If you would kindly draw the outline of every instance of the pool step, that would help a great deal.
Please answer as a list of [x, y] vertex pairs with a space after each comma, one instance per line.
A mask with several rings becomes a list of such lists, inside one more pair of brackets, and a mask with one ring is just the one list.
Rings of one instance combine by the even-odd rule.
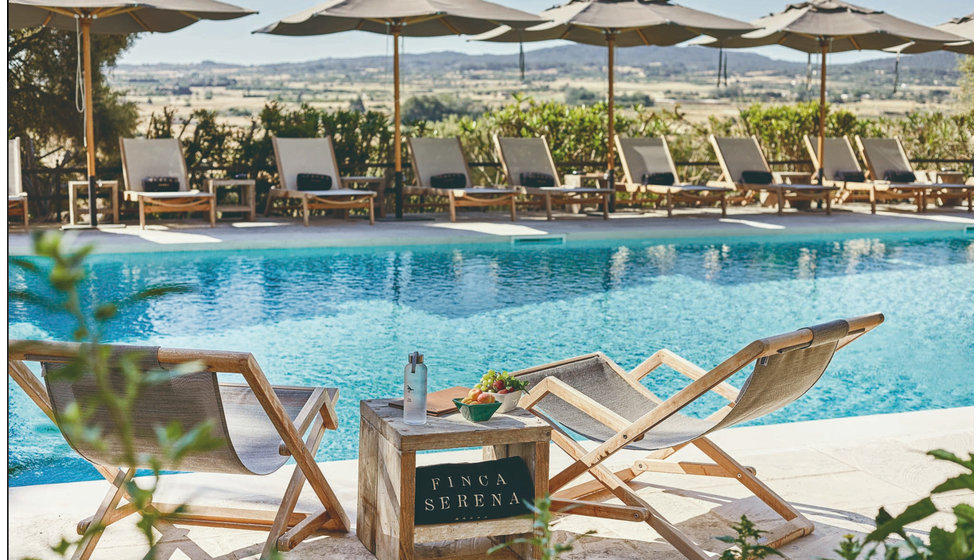
[[545, 234], [541, 235], [511, 236], [511, 244], [515, 246], [519, 245], [523, 246], [532, 245], [562, 245], [566, 243], [565, 234]]

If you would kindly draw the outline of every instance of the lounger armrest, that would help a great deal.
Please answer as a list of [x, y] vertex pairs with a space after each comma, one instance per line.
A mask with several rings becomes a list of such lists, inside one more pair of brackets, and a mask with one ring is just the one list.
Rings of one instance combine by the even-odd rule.
[[812, 173], [808, 172], [790, 172], [783, 171], [779, 172], [773, 172], [773, 177], [774, 183], [793, 184], [810, 184], [811, 182]]
[[253, 179], [208, 179], [208, 185], [216, 187], [221, 186], [240, 186], [255, 185], [256, 181]]
[[[665, 365], [671, 368], [693, 380], [697, 380], [705, 375], [707, 371], [667, 349], [661, 349], [627, 374], [638, 382], [658, 367]], [[738, 390], [728, 383], [723, 381], [710, 389], [730, 402], [734, 402], [739, 392]]]
[[534, 386], [530, 392], [521, 398], [519, 406], [529, 411], [542, 399], [549, 394], [555, 396], [601, 422], [612, 430], [621, 431], [630, 425], [629, 421], [566, 383], [554, 377], [549, 376]]

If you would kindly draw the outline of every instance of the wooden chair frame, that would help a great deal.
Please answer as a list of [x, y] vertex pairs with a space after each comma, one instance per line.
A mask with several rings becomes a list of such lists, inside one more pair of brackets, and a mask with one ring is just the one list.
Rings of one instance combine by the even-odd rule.
[[[14, 216], [21, 216], [23, 220], [23, 228], [25, 232], [29, 232], [29, 217], [28, 194], [23, 190], [20, 145], [20, 137], [8, 139], [8, 227], [13, 226], [10, 218]], [[15, 191], [15, 195], [10, 193], [12, 186]]]
[[[632, 423], [555, 377], [547, 377], [536, 385], [522, 398], [519, 406], [537, 415], [552, 426], [552, 440], [575, 461], [550, 479], [549, 486], [554, 512], [647, 523], [688, 559], [708, 559], [708, 555], [627, 484], [644, 472], [654, 472], [735, 478], [786, 521], [767, 534], [767, 545], [777, 547], [811, 533], [815, 527], [801, 513], [756, 477], [754, 468], [743, 466], [705, 436], [665, 449], [655, 451], [627, 468], [615, 472], [601, 463], [710, 390], [718, 394], [730, 402], [710, 416], [707, 420], [719, 420], [727, 414], [740, 392], [725, 381], [755, 360], [809, 344], [812, 340], [812, 331], [800, 330], [755, 341], [711, 370], [705, 370], [666, 349], [660, 350], [628, 373], [602, 353], [595, 353], [513, 373], [516, 377], [559, 365], [597, 357], [604, 361], [640, 394], [651, 400], [651, 411]], [[589, 452], [563, 428], [534, 407], [547, 395], [553, 395], [591, 416], [617, 433]], [[662, 401], [639, 382], [659, 366], [666, 366], [692, 379], [688, 386]], [[881, 323], [884, 318], [880, 313], [848, 319], [849, 332], [838, 344], [838, 351]], [[710, 463], [672, 462], [664, 460], [691, 443], [714, 462]], [[596, 499], [608, 491], [624, 505], [604, 503]], [[594, 480], [569, 487], [570, 483], [587, 472]]]
[[[915, 201], [917, 212], [922, 213], [926, 212], [929, 197], [958, 199], [966, 197], [968, 206], [968, 211], [972, 213], [973, 209], [973, 187], [965, 185], [952, 185], [946, 184], [934, 185], [929, 181], [921, 179], [927, 172], [915, 171], [900, 140], [895, 139], [904, 165], [916, 175], [917, 183], [909, 184], [891, 183], [884, 180], [883, 176], [884, 170], [876, 170], [860, 136], [855, 136], [854, 141], [858, 147], [862, 159], [867, 167], [869, 178], [873, 181], [876, 188], [869, 191], [873, 214], [876, 213], [876, 199], [889, 200], [905, 200], [912, 197]], [[949, 190], [959, 190], [959, 194], [950, 197]]]
[[[717, 182], [708, 182], [709, 186], [714, 183], [727, 186], [741, 192], [743, 196], [740, 200], [745, 203], [752, 198], [748, 193], [757, 192], [761, 194], [776, 193], [777, 214], [782, 214], [786, 202], [824, 200], [826, 214], [831, 215], [833, 194], [837, 190], [836, 186], [809, 185], [809, 173], [787, 172], [773, 172], [765, 157], [758, 139], [755, 135], [751, 136], [752, 140], [766, 167], [765, 171], [772, 173], [775, 183], [771, 185], [757, 185], [741, 183], [739, 178], [733, 176], [716, 139], [715, 135], [709, 135], [709, 140], [717, 156], [722, 172]], [[797, 183], [800, 179], [805, 179], [806, 183]], [[788, 188], [792, 184], [800, 187]], [[764, 199], [763, 204], [768, 203]]]
[[[289, 551], [314, 533], [349, 533], [350, 522], [341, 504], [315, 461], [314, 456], [326, 429], [336, 430], [339, 424], [335, 408], [339, 392], [335, 389], [315, 388], [293, 423], [275, 392], [276, 387], [270, 384], [252, 354], [243, 352], [211, 351], [160, 348], [157, 357], [160, 364], [175, 365], [193, 361], [201, 364], [207, 371], [241, 374], [281, 437], [280, 454], [292, 456], [297, 463], [277, 512], [219, 507], [188, 506], [179, 511], [173, 504], [154, 503], [150, 506], [159, 512], [174, 514], [166, 521], [184, 524], [269, 531], [261, 557], [268, 558], [275, 550]], [[72, 556], [73, 560], [86, 560], [91, 556], [105, 528], [135, 512], [132, 502], [122, 506], [117, 505], [124, 498], [131, 499], [124, 486], [135, 474], [134, 470], [92, 464], [111, 486], [94, 515], [78, 523], [77, 532], [84, 537]], [[8, 374], [49, 418], [56, 420], [43, 383], [24, 363], [32, 354], [70, 358], [77, 354], [81, 345], [73, 343], [22, 341], [11, 340], [8, 349]], [[294, 511], [302, 489], [307, 481], [323, 507], [308, 515]]]
[[8, 196], [8, 226], [14, 224], [10, 221], [10, 217], [17, 216], [21, 216], [23, 220], [23, 230], [28, 233], [29, 229], [29, 221], [28, 198], [26, 192], [21, 196]]
[[[556, 205], [560, 206], [575, 205], [595, 204], [602, 208], [603, 219], [608, 219], [609, 196], [613, 195], [615, 190], [606, 188], [594, 188], [560, 187], [542, 188], [528, 187], [520, 185], [520, 178], [511, 174], [505, 154], [498, 135], [494, 133], [493, 142], [504, 173], [511, 187], [519, 188], [524, 194], [542, 198], [545, 206], [547, 220], [553, 220], [552, 208]], [[560, 178], [546, 137], [540, 135], [539, 139], [544, 144], [551, 173], [557, 183]]]
[[[120, 150], [124, 183], [126, 188], [123, 194], [123, 199], [128, 202], [134, 202], [138, 204], [139, 221], [141, 230], [145, 230], [146, 220], [146, 215], [156, 213], [177, 213], [206, 212], [212, 229], [216, 225], [216, 198], [214, 194], [197, 191], [181, 191], [181, 194], [175, 193], [148, 193], [131, 189], [135, 182], [130, 180], [124, 138], [120, 137]], [[179, 141], [173, 139], [180, 153], [181, 167], [183, 176], [188, 183], [190, 178], [182, 152]]]
[[[285, 209], [289, 206], [290, 202], [299, 201], [303, 216], [304, 226], [309, 226], [309, 215], [311, 210], [343, 210], [346, 219], [350, 209], [367, 209], [370, 225], [375, 225], [375, 199], [378, 193], [370, 191], [356, 194], [344, 193], [331, 196], [316, 195], [311, 193], [288, 188], [286, 178], [283, 172], [284, 168], [278, 146], [274, 141], [274, 154], [278, 171], [280, 187], [269, 190], [264, 216], [269, 217], [276, 200], [281, 200]], [[330, 142], [330, 155], [333, 165], [333, 169], [338, 170], [339, 188], [346, 189], [351, 185], [359, 183], [376, 183], [382, 186], [378, 189], [383, 190], [383, 178], [363, 177], [340, 177], [334, 148], [330, 136], [322, 138]]]
[[[415, 152], [412, 148], [412, 138], [408, 142], [408, 149], [413, 167], [416, 171], [415, 176], [416, 185], [405, 185], [402, 192], [407, 195], [448, 197], [448, 209], [451, 222], [456, 223], [456, 209], [462, 207], [480, 207], [509, 206], [511, 221], [516, 221], [516, 196], [520, 193], [516, 190], [504, 189], [497, 187], [454, 189], [439, 189], [422, 185], [418, 170], [419, 168]], [[468, 185], [474, 185], [468, 164], [464, 166]], [[456, 136], [455, 140], [458, 146], [460, 155], [464, 158], [461, 141]]]
[[628, 192], [642, 192], [658, 194], [666, 206], [668, 217], [672, 217], [673, 206], [677, 201], [693, 205], [712, 204], [720, 201], [722, 218], [727, 216], [727, 195], [730, 190], [717, 191], [705, 185], [706, 189], [700, 192], [682, 188], [693, 186], [688, 183], [680, 183], [678, 173], [665, 135], [659, 136], [663, 144], [671, 171], [674, 177], [675, 185], [646, 185], [641, 183], [639, 177], [633, 177], [632, 171], [627, 161], [625, 151], [619, 134], [615, 138], [615, 143], [624, 172], [626, 180]]

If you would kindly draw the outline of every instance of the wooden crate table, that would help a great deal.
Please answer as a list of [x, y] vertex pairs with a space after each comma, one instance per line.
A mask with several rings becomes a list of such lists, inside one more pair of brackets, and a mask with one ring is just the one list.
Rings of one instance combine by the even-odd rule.
[[[547, 494], [551, 426], [520, 408], [505, 414], [495, 414], [488, 422], [470, 423], [457, 413], [439, 417], [429, 417], [425, 426], [408, 425], [402, 422], [402, 410], [388, 406], [389, 399], [361, 401], [358, 490], [357, 535], [366, 548], [380, 560], [413, 560], [416, 556], [416, 544], [501, 536], [500, 542], [532, 533], [532, 521], [528, 516], [433, 525], [415, 525], [416, 451], [482, 446], [485, 460], [517, 456], [523, 458], [533, 479], [535, 498]], [[537, 558], [536, 552], [526, 545], [515, 545], [514, 550], [523, 558]]]
[[[80, 223], [80, 219], [82, 212], [79, 207], [80, 193], [84, 193], [87, 198], [87, 190], [90, 182], [86, 181], [68, 181], [69, 201], [69, 221], [71, 225], [76, 225]], [[109, 201], [113, 224], [119, 224], [119, 218], [118, 181], [112, 180], [101, 181], [100, 179], [96, 184], [95, 194], [97, 199], [101, 191], [107, 191]], [[88, 204], [92, 204], [91, 200]]]

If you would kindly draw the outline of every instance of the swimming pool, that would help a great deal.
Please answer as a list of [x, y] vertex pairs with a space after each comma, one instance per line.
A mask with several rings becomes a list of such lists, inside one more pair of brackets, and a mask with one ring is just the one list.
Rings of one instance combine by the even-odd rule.
[[[272, 383], [340, 386], [340, 431], [326, 436], [318, 460], [356, 458], [359, 399], [398, 396], [407, 353], [418, 350], [426, 356], [431, 390], [474, 383], [488, 368], [512, 370], [599, 350], [629, 369], [660, 348], [669, 348], [707, 368], [717, 364], [754, 339], [830, 319], [882, 310], [887, 318], [883, 326], [837, 356], [822, 381], [798, 403], [761, 420], [767, 423], [970, 405], [973, 401], [973, 235], [949, 233], [737, 239], [648, 240], [573, 242], [559, 246], [513, 246], [509, 244], [355, 249], [317, 249], [104, 255], [91, 258], [91, 294], [106, 301], [159, 282], [188, 283], [195, 291], [133, 308], [112, 324], [106, 341], [253, 352]], [[9, 394], [9, 484], [18, 485], [99, 478], [96, 472], [69, 449], [57, 430], [13, 384]], [[69, 340], [69, 326], [14, 302], [8, 308], [10, 337]], [[645, 383], [663, 397], [683, 387], [687, 378], [668, 370], [657, 371]], [[27, 287], [22, 272], [10, 266], [10, 288]], [[708, 413], [721, 403], [711, 394], [696, 409]]]

